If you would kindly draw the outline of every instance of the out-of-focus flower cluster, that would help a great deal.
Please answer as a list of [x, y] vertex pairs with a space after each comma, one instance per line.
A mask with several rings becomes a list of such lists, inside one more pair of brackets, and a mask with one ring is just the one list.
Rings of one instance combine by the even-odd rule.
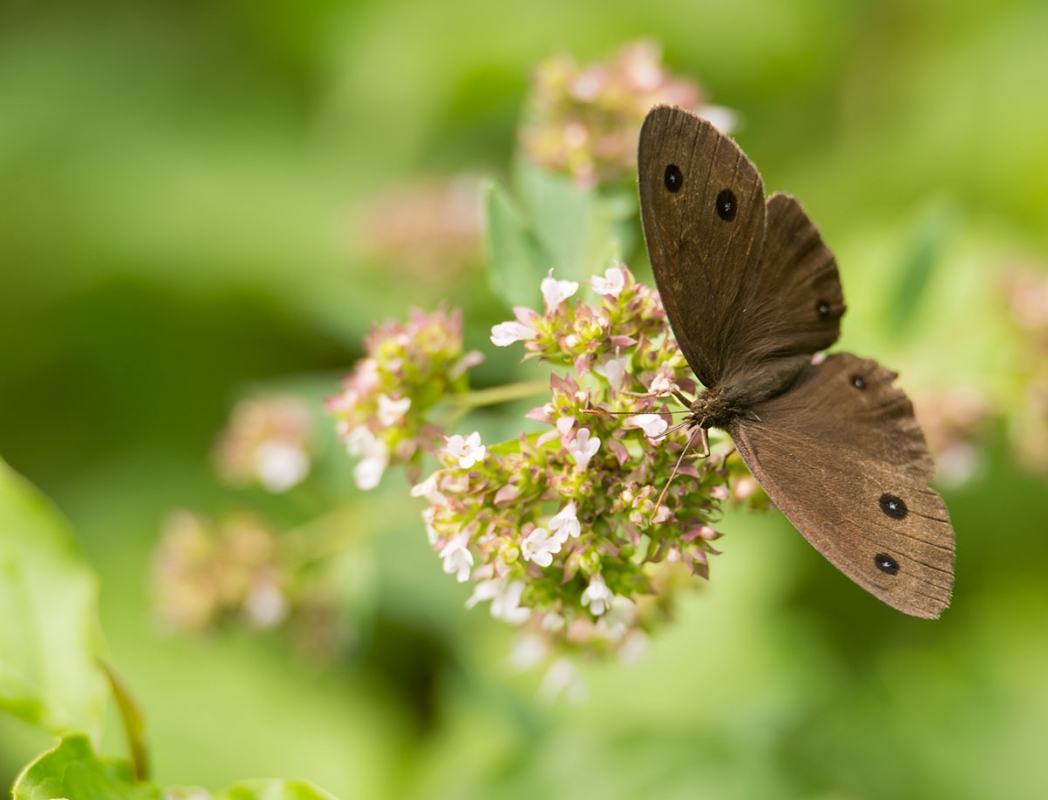
[[156, 608], [165, 627], [180, 632], [199, 632], [211, 628], [224, 619], [240, 618], [259, 628], [270, 628], [284, 622], [290, 610], [287, 574], [281, 563], [277, 537], [264, 521], [247, 513], [233, 515], [217, 522], [185, 510], [172, 513], [166, 523], [153, 560], [153, 589]]
[[367, 208], [359, 212], [365, 254], [405, 269], [412, 277], [422, 281], [443, 282], [467, 265], [479, 263], [482, 252], [483, 217], [481, 206], [479, 181], [475, 177], [463, 175], [447, 179], [428, 179], [394, 187], [380, 197], [369, 200]]
[[301, 398], [287, 395], [246, 399], [237, 404], [226, 427], [219, 436], [213, 453], [216, 470], [227, 482], [237, 485], [258, 483], [271, 492], [282, 493], [298, 484], [308, 475], [311, 463], [310, 455], [311, 423], [308, 407]]
[[351, 455], [360, 457], [354, 473], [356, 484], [364, 490], [376, 487], [389, 465], [406, 465], [410, 476], [417, 477], [423, 452], [432, 452], [444, 444], [443, 429], [428, 417], [434, 407], [468, 390], [467, 370], [482, 360], [480, 352], [463, 353], [461, 313], [440, 310], [429, 315], [413, 309], [407, 324], [387, 322], [372, 329], [365, 341], [366, 357], [358, 361], [352, 374], [345, 378], [342, 393], [327, 399], [328, 411], [337, 418], [338, 434], [346, 444]]
[[1015, 266], [1004, 273], [1004, 289], [1008, 312], [1022, 340], [1019, 350], [1018, 378], [1020, 397], [1017, 409], [1004, 409], [1009, 422], [1012, 447], [1022, 462], [1031, 468], [1048, 473], [1048, 276], [1041, 267]]
[[535, 72], [530, 103], [530, 121], [522, 128], [521, 143], [526, 153], [537, 163], [555, 171], [566, 173], [583, 186], [612, 183], [635, 172], [637, 139], [644, 118], [655, 103], [674, 104], [697, 111], [727, 133], [733, 125], [734, 114], [727, 109], [705, 105], [702, 90], [695, 81], [674, 76], [663, 68], [660, 47], [651, 41], [640, 41], [624, 46], [611, 62], [581, 66], [569, 55], [557, 56], [542, 63]]
[[568, 370], [551, 378], [551, 400], [527, 414], [544, 429], [488, 448], [477, 434], [450, 437], [441, 457], [445, 466], [414, 487], [413, 494], [429, 501], [423, 515], [431, 545], [458, 581], [477, 580], [469, 605], [490, 601], [491, 615], [530, 630], [530, 651], [540, 657], [574, 650], [630, 656], [643, 646], [647, 632], [671, 603], [665, 588], [680, 585], [680, 574], [707, 575], [719, 506], [730, 494], [723, 454], [704, 458], [684, 454], [692, 431], [670, 431], [671, 417], [664, 396], [676, 389], [695, 392], [689, 369], [670, 332], [657, 292], [635, 281], [623, 265], [591, 280], [600, 299], [595, 305], [569, 301], [580, 285], [548, 277], [542, 284], [546, 313], [517, 307], [515, 321], [494, 326], [491, 341], [502, 347], [521, 340], [528, 355]]
[[959, 385], [937, 390], [929, 390], [916, 394], [913, 399], [915, 415], [922, 428], [930, 451], [935, 461], [937, 481], [946, 485], [959, 486], [978, 476], [981, 465], [983, 443], [991, 410], [988, 398], [977, 386]]

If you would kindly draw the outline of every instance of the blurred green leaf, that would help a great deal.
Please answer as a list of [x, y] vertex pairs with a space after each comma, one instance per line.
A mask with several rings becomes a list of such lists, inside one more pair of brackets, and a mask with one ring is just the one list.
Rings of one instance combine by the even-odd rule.
[[270, 780], [253, 780], [240, 782], [213, 796], [215, 800], [334, 800], [334, 796], [306, 781], [269, 779]]
[[956, 214], [951, 205], [937, 204], [924, 215], [917, 233], [908, 251], [904, 256], [905, 260], [893, 291], [887, 294], [888, 304], [886, 317], [890, 331], [898, 338], [903, 338], [909, 330], [919, 311], [942, 251], [953, 232]]
[[101, 662], [112, 691], [124, 729], [135, 777], [140, 780], [149, 779], [149, 756], [145, 740], [145, 723], [144, 714], [138, 701], [124, 681], [108, 663]]
[[94, 574], [86, 565], [66, 522], [47, 498], [0, 460], [0, 621], [0, 707], [25, 720], [56, 732], [73, 729], [99, 733], [106, 703], [106, 680], [96, 660], [99, 639], [97, 617], [97, 582]]
[[123, 760], [99, 759], [94, 753], [88, 738], [80, 733], [63, 739], [56, 748], [44, 754], [24, 770], [13, 788], [13, 800], [51, 800], [56, 797], [71, 800], [144, 800], [160, 797], [159, 791], [153, 785], [136, 782], [130, 762]]
[[622, 189], [603, 193], [578, 187], [567, 178], [521, 160], [513, 177], [523, 205], [522, 211], [503, 189], [492, 183], [485, 189], [485, 206], [487, 214], [487, 245], [492, 287], [509, 306], [524, 305], [535, 308], [541, 303], [540, 283], [552, 268], [555, 278], [582, 282], [602, 272], [634, 246], [636, 202], [631, 193]]
[[544, 250], [551, 254], [555, 277], [559, 279], [582, 281], [600, 273], [623, 253], [630, 250], [635, 229], [634, 220], [637, 209], [633, 193], [622, 190], [612, 190], [605, 194], [577, 186], [568, 178], [521, 160], [515, 172], [515, 184], [538, 239]]
[[541, 301], [540, 282], [554, 263], [506, 192], [492, 182], [484, 189], [484, 204], [487, 222], [486, 245], [492, 290], [510, 307], [519, 305], [538, 307]]

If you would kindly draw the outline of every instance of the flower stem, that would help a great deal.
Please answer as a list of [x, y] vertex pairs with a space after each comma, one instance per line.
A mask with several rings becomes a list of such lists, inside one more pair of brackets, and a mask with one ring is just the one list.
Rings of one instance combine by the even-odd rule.
[[530, 380], [487, 389], [470, 391], [459, 397], [456, 401], [460, 411], [464, 411], [479, 407], [497, 404], [510, 401], [538, 395], [549, 392], [549, 378]]

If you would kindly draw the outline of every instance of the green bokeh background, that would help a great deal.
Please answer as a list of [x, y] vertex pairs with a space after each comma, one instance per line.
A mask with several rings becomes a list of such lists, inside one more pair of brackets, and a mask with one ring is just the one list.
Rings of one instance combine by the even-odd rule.
[[[778, 517], [730, 516], [711, 585], [691, 597], [640, 663], [583, 667], [591, 698], [584, 705], [537, 703], [538, 674], [513, 675], [504, 663], [510, 634], [484, 613], [461, 608], [469, 590], [442, 574], [398, 474], [371, 495], [349, 493], [361, 541], [347, 576], [369, 623], [354, 657], [325, 670], [293, 657], [279, 637], [238, 633], [201, 640], [170, 639], [157, 630], [147, 602], [147, 565], [162, 519], [175, 505], [219, 512], [235, 499], [214, 484], [207, 453], [234, 400], [252, 386], [295, 385], [323, 395], [360, 353], [360, 339], [371, 322], [444, 301], [467, 309], [467, 344], [489, 353], [482, 384], [512, 376], [514, 354], [492, 352], [485, 330], [507, 316], [476, 275], [434, 284], [359, 257], [351, 211], [396, 181], [464, 170], [505, 176], [531, 67], [558, 50], [597, 60], [642, 35], [660, 40], [672, 70], [699, 78], [716, 102], [740, 110], [746, 125], [736, 138], [761, 168], [768, 186], [798, 195], [837, 254], [850, 307], [842, 344], [902, 369], [907, 388], [1001, 378], [1001, 312], [985, 295], [986, 280], [1011, 259], [1048, 255], [1048, 4], [1004, 1], [786, 2], [350, 2], [28, 2], [0, 4], [0, 454], [52, 496], [70, 517], [102, 582], [102, 616], [111, 658], [145, 705], [158, 782], [221, 786], [250, 776], [308, 777], [341, 798], [523, 798], [536, 796], [626, 798], [1036, 798], [1048, 796], [1048, 488], [1013, 464], [1000, 429], [992, 434], [982, 480], [945, 493], [959, 538], [955, 603], [937, 623], [909, 619], [877, 603], [833, 570]], [[893, 323], [900, 271], [931, 236], [934, 268], [912, 324], [901, 335]], [[20, 723], [1, 720], [0, 777], [7, 782], [49, 740]], [[107, 749], [123, 747], [114, 724]]]

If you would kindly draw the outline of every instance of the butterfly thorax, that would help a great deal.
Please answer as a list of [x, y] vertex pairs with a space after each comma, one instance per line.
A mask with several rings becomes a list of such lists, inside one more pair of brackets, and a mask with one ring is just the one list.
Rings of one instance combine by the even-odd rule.
[[706, 389], [695, 398], [691, 405], [688, 422], [697, 427], [726, 429], [730, 421], [746, 411], [748, 405], [737, 391], [731, 391], [732, 387], [719, 386]]
[[691, 406], [689, 417], [691, 424], [704, 428], [713, 427], [726, 430], [732, 420], [745, 414], [750, 414], [753, 407], [776, 397], [790, 389], [810, 364], [810, 357], [805, 355], [793, 355], [760, 365], [760, 369], [744, 370], [733, 373], [720, 383], [705, 389], [696, 397]]

